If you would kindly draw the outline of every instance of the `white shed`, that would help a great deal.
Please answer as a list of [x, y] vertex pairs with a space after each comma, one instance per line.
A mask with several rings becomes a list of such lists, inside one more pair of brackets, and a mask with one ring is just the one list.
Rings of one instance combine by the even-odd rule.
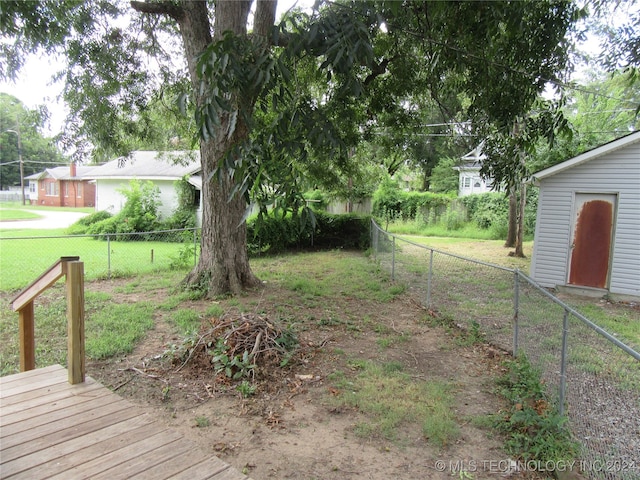
[[540, 188], [531, 272], [531, 277], [544, 287], [564, 287], [574, 289], [586, 294], [602, 295], [609, 294], [616, 299], [640, 299], [640, 132], [634, 132], [535, 174], [532, 179]]
[[133, 151], [129, 156], [116, 159], [94, 169], [88, 177], [96, 181], [96, 211], [105, 210], [115, 214], [123, 208], [126, 199], [118, 190], [128, 187], [130, 180], [151, 181], [160, 191], [160, 205], [158, 211], [162, 218], [166, 218], [172, 214], [177, 206], [177, 192], [174, 183], [186, 176], [190, 176], [190, 181], [200, 193], [201, 187], [197, 175], [201, 168], [198, 151], [178, 152]]

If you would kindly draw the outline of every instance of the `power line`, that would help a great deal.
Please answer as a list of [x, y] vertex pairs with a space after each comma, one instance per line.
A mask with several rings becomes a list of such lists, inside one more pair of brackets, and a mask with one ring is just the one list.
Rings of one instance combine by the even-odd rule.
[[45, 161], [29, 160], [25, 160], [25, 163], [42, 164], [47, 165], [62, 166], [66, 166], [70, 165], [68, 163], [58, 162]]
[[[48, 162], [44, 161], [28, 160], [24, 160], [24, 163], [35, 164], [49, 165], [56, 166], [68, 166], [68, 164], [59, 162]], [[7, 162], [5, 163], [1, 163], [0, 166], [11, 165], [9, 164], [19, 163], [19, 159], [14, 161]]]

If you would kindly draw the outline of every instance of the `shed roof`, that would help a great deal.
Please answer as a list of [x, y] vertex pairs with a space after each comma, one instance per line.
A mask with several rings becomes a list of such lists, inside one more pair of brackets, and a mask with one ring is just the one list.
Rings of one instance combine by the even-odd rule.
[[542, 179], [556, 174], [604, 155], [609, 154], [619, 149], [640, 141], [640, 130], [607, 143], [587, 151], [577, 156], [538, 172], [532, 175], [532, 180], [536, 182]]
[[97, 179], [131, 179], [136, 178], [146, 180], [178, 180], [187, 175], [191, 175], [198, 172], [201, 168], [199, 155], [199, 151], [174, 151], [168, 152], [146, 151], [133, 151], [129, 156], [117, 158], [98, 167], [91, 173], [90, 178]]

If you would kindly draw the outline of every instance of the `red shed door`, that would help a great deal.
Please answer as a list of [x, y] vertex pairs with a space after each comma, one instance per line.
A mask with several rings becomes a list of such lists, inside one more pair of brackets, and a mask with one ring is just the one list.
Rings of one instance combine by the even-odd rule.
[[576, 194], [573, 237], [569, 268], [568, 283], [572, 285], [600, 288], [607, 288], [609, 271], [616, 200], [616, 195], [594, 194]]

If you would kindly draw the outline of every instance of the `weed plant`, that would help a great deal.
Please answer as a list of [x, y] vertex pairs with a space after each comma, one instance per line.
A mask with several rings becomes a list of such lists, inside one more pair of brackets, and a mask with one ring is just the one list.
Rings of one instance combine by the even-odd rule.
[[444, 447], [452, 443], [460, 434], [451, 405], [455, 405], [452, 386], [444, 381], [416, 381], [402, 371], [403, 365], [397, 361], [380, 365], [369, 361], [356, 360], [350, 362], [351, 369], [361, 372], [351, 381], [342, 371], [334, 372], [329, 378], [342, 393], [331, 400], [339, 406], [346, 406], [358, 409], [367, 418], [356, 424], [354, 428], [357, 435], [370, 438], [382, 438], [392, 441], [402, 443], [400, 432], [410, 424], [420, 425], [422, 435], [430, 442], [439, 447]]
[[549, 401], [541, 377], [540, 371], [531, 365], [527, 357], [521, 354], [516, 358], [506, 362], [507, 372], [498, 379], [498, 391], [508, 401], [509, 406], [504, 415], [496, 421], [495, 428], [508, 436], [504, 446], [508, 453], [514, 457], [526, 461], [551, 462], [557, 464], [561, 461], [571, 462], [579, 453], [579, 445], [572, 437], [566, 423], [566, 417], [560, 415], [557, 410]]

